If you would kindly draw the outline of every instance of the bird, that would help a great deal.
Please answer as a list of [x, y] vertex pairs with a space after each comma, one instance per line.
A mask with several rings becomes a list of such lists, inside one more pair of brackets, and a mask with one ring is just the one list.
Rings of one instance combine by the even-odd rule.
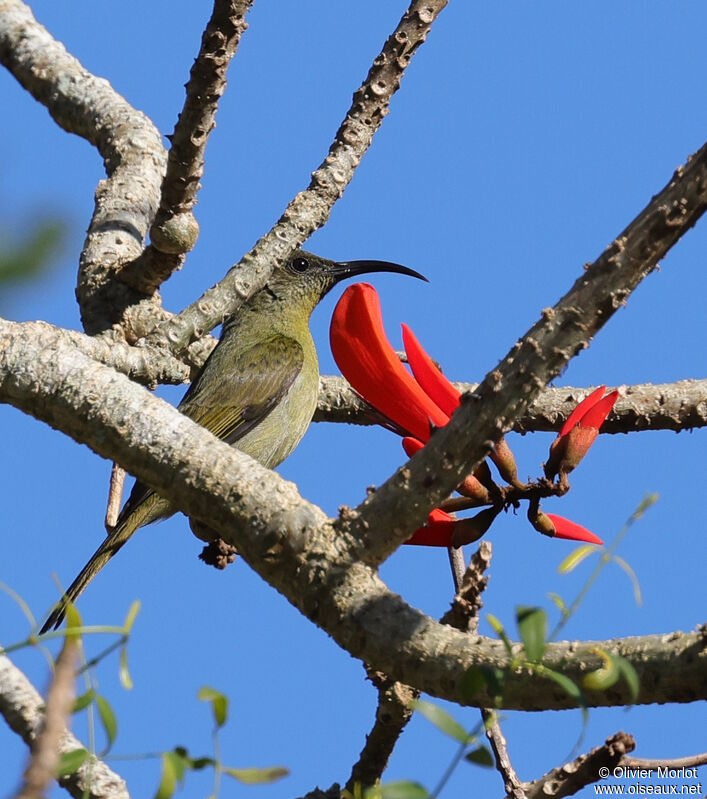
[[[312, 419], [316, 407], [319, 377], [317, 352], [309, 327], [310, 316], [321, 299], [340, 281], [366, 273], [391, 272], [426, 280], [424, 276], [412, 269], [392, 262], [373, 260], [335, 262], [297, 248], [283, 265], [275, 267], [265, 286], [254, 294], [223, 326], [220, 339], [181, 400], [178, 410], [222, 440], [252, 457], [266, 468], [274, 468], [289, 456], [303, 437]], [[60, 626], [69, 603], [73, 604], [99, 572], [139, 528], [175, 514], [177, 508], [138, 479], [113, 528], [52, 610], [39, 634]]]

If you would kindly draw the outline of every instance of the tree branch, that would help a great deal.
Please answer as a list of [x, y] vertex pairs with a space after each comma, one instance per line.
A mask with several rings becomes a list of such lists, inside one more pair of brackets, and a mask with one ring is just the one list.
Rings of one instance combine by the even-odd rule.
[[[552, 770], [534, 782], [523, 784], [527, 799], [559, 799], [573, 795], [587, 786], [600, 780], [599, 768], [607, 768], [609, 773], [622, 762], [624, 756], [635, 748], [635, 742], [632, 736], [622, 732], [618, 732], [606, 740], [604, 744], [566, 764]], [[506, 799], [513, 799], [508, 794]]]
[[160, 314], [158, 298], [149, 299], [113, 279], [123, 263], [131, 261], [139, 255], [158, 204], [165, 165], [165, 153], [159, 133], [147, 117], [136, 110], [112, 89], [107, 80], [93, 76], [35, 20], [29, 8], [19, 0], [0, 0], [0, 60], [31, 95], [43, 104], [60, 127], [84, 138], [98, 149], [103, 158], [108, 180], [99, 184], [96, 194], [96, 205], [80, 260], [77, 293], [84, 329], [91, 334], [106, 330], [121, 319], [122, 312], [130, 306], [130, 316], [138, 326], [155, 323], [155, 316]]
[[182, 266], [185, 254], [193, 248], [198, 236], [199, 226], [192, 212], [203, 173], [205, 150], [209, 135], [216, 125], [215, 118], [219, 100], [226, 88], [226, 72], [246, 28], [245, 16], [254, 0], [215, 0], [212, 15], [203, 33], [200, 50], [192, 67], [186, 90], [185, 102], [172, 135], [165, 176], [162, 186], [160, 205], [150, 231], [151, 243], [137, 260], [127, 266], [120, 274], [120, 279], [146, 294], [152, 294], [171, 274]]
[[462, 404], [447, 425], [437, 430], [425, 447], [338, 525], [338, 529], [360, 540], [359, 557], [372, 564], [379, 564], [407, 539], [411, 530], [424, 523], [429, 511], [446, 498], [460, 481], [487, 455], [494, 442], [514, 424], [549, 381], [561, 373], [570, 359], [587, 346], [598, 330], [624, 305], [631, 292], [653, 269], [674, 243], [697, 222], [707, 207], [707, 144], [675, 172], [671, 180], [575, 283], [567, 294], [552, 308], [544, 310], [540, 320], [518, 341], [497, 367], [488, 374], [473, 394], [462, 395]]
[[[44, 700], [24, 674], [5, 656], [0, 653], [0, 712], [10, 728], [19, 735], [27, 745], [31, 746], [36, 737], [44, 719]], [[83, 797], [90, 799], [129, 799], [129, 795], [124, 781], [103, 762], [93, 755], [73, 774], [58, 781], [76, 799]], [[62, 753], [84, 748], [83, 744], [65, 728], [60, 736], [59, 751]]]
[[79, 647], [76, 637], [67, 636], [55, 663], [54, 674], [48, 692], [44, 717], [32, 742], [30, 761], [24, 775], [24, 784], [18, 794], [18, 799], [41, 799], [50, 783], [54, 780], [59, 763], [61, 739], [67, 729], [67, 720], [70, 716], [75, 698], [75, 670]]
[[[689, 379], [666, 384], [642, 384], [615, 386], [622, 393], [611, 414], [602, 427], [601, 433], [625, 433], [649, 430], [667, 430], [680, 431], [707, 426], [707, 379]], [[363, 425], [381, 424], [383, 418], [354, 392], [344, 378], [337, 376], [321, 376], [317, 411], [313, 420], [319, 422], [335, 422]], [[512, 429], [521, 433], [546, 431], [551, 432], [558, 431], [578, 402], [590, 393], [595, 387], [568, 387], [544, 388], [522, 415], [516, 419]], [[480, 384], [456, 382], [455, 386], [462, 392], [474, 392]]]
[[[354, 541], [335, 528], [320, 509], [302, 499], [293, 485], [231, 447], [124, 376], [87, 358], [73, 347], [47, 336], [15, 340], [5, 324], [0, 323], [0, 399], [54, 426], [105, 457], [115, 460], [185, 512], [211, 528], [237, 549], [249, 565], [348, 652], [395, 679], [439, 697], [466, 704], [486, 707], [494, 702], [486, 690], [470, 698], [459, 687], [465, 671], [474, 664], [507, 668], [509, 659], [501, 641], [473, 638], [435, 622], [388, 590], [373, 568], [361, 561]], [[581, 644], [564, 642], [550, 644], [544, 664], [577, 682], [603, 664], [595, 648], [624, 656], [635, 668], [642, 688], [637, 703], [693, 701], [707, 696], [704, 634], [675, 633]], [[508, 672], [503, 707], [536, 710], [574, 707], [574, 701], [555, 684], [520, 671]], [[605, 693], [587, 692], [588, 707], [631, 703], [629, 689], [621, 682]], [[526, 690], [529, 678], [534, 680], [533, 692]]]
[[291, 252], [327, 221], [333, 205], [342, 195], [386, 114], [390, 102], [415, 51], [424, 42], [432, 24], [448, 0], [413, 0], [409, 8], [375, 60], [364, 82], [354, 95], [352, 105], [340, 127], [325, 159], [313, 173], [309, 186], [292, 200], [276, 224], [239, 263], [232, 267], [223, 279], [183, 311], [164, 323], [148, 337], [150, 342], [165, 345], [178, 353], [203, 334], [210, 331], [238, 309], [244, 302], [264, 285], [274, 267], [283, 263]]

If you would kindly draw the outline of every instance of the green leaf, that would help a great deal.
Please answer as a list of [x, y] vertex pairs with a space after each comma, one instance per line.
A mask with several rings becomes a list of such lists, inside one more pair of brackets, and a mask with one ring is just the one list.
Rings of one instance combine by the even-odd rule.
[[73, 603], [69, 602], [66, 607], [66, 617], [67, 638], [81, 639], [81, 634], [75, 631], [82, 627], [82, 618], [78, 610]]
[[98, 710], [99, 717], [106, 735], [108, 743], [106, 749], [109, 750], [114, 742], [117, 735], [117, 720], [113, 710], [110, 704], [102, 695], [96, 694], [95, 699], [95, 703]]
[[413, 709], [417, 711], [438, 728], [442, 732], [460, 743], [465, 744], [469, 743], [474, 740], [473, 736], [469, 736], [464, 727], [460, 724], [448, 713], [440, 707], [430, 702], [423, 700], [417, 700], [411, 704]]
[[539, 673], [555, 682], [572, 698], [576, 700], [578, 705], [582, 706], [586, 704], [582, 695], [580, 687], [572, 680], [566, 676], [544, 666]]
[[156, 793], [154, 799], [170, 799], [173, 795], [176, 789], [177, 777], [173, 760], [170, 756], [173, 753], [162, 753], [162, 767], [160, 783]]
[[364, 799], [428, 799], [429, 795], [428, 791], [421, 785], [415, 782], [405, 780], [401, 780], [369, 788], [364, 792]]
[[595, 648], [594, 653], [600, 656], [603, 662], [603, 666], [596, 670], [585, 675], [582, 681], [583, 687], [588, 690], [604, 691], [614, 685], [618, 680], [620, 676], [620, 671], [612, 655], [603, 649]]
[[86, 761], [89, 757], [89, 752], [83, 748], [78, 748], [61, 754], [56, 771], [56, 777], [62, 777], [70, 775], [76, 772]]
[[222, 772], [244, 784], [258, 784], [271, 783], [289, 775], [289, 769], [282, 767], [250, 768], [235, 768], [223, 766]]
[[642, 604], [642, 594], [639, 581], [635, 572], [625, 559], [613, 554], [612, 559], [627, 575], [631, 581], [633, 589], [635, 603], [639, 608]]
[[72, 709], [72, 713], [78, 713], [92, 703], [96, 695], [94, 689], [89, 689], [88, 691], [76, 698]]
[[563, 574], [571, 572], [590, 555], [598, 550], [597, 546], [592, 544], [585, 544], [578, 547], [562, 560], [558, 567], [558, 573]]
[[186, 770], [192, 766], [192, 761], [189, 757], [187, 748], [177, 746], [172, 751], [164, 753], [163, 756], [168, 758], [170, 762], [176, 779], [179, 783], [183, 782]]
[[614, 655], [614, 660], [621, 674], [629, 689], [631, 696], [631, 700], [635, 703], [638, 697], [640, 688], [640, 684], [637, 673], [631, 663], [621, 656]]
[[136, 618], [141, 607], [141, 604], [139, 600], [134, 600], [130, 606], [123, 625], [125, 635], [129, 635], [131, 631]]
[[513, 657], [512, 649], [512, 645], [508, 637], [502, 624], [498, 618], [491, 614], [487, 614], [487, 621], [499, 637], [503, 642], [507, 652], [510, 657]]
[[516, 621], [521, 638], [523, 642], [527, 659], [533, 662], [540, 662], [546, 648], [547, 622], [545, 611], [537, 607], [518, 606], [516, 610]]
[[469, 762], [484, 767], [494, 767], [494, 762], [493, 757], [489, 749], [484, 746], [480, 746], [465, 755], [464, 759]]
[[557, 594], [553, 592], [549, 592], [547, 595], [548, 597], [559, 610], [563, 617], [567, 617], [570, 613], [569, 609], [562, 598]]
[[213, 758], [209, 757], [201, 757], [199, 758], [190, 759], [189, 762], [191, 769], [196, 771], [201, 770], [210, 766], [215, 766], [216, 762]]
[[197, 698], [202, 701], [207, 701], [211, 703], [215, 723], [217, 728], [221, 727], [226, 723], [228, 712], [228, 698], [222, 693], [208, 686], [204, 686], [198, 690]]
[[125, 690], [132, 690], [133, 686], [133, 682], [129, 671], [127, 655], [127, 647], [123, 646], [120, 653], [119, 660], [119, 679], [121, 684]]
[[479, 694], [485, 691], [488, 684], [486, 673], [484, 668], [476, 665], [471, 665], [463, 674], [459, 685], [460, 691], [465, 699], [472, 700]]
[[659, 500], [659, 493], [650, 493], [643, 499], [631, 516], [628, 522], [629, 525], [641, 518], [644, 513], [647, 510]]

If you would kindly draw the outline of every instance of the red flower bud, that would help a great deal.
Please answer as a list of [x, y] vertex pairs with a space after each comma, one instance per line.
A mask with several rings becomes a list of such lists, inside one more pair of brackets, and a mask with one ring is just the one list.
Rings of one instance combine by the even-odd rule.
[[582, 460], [598, 436], [599, 430], [618, 398], [618, 391], [613, 391], [604, 397], [605, 386], [601, 386], [580, 402], [570, 415], [551, 445], [548, 460], [544, 467], [546, 478], [553, 479], [557, 474], [565, 475], [572, 471]]
[[454, 530], [458, 520], [446, 512], [439, 509], [434, 509], [428, 516], [427, 523], [422, 527], [417, 529], [409, 539], [405, 542], [406, 544], [428, 546], [442, 546], [447, 547], [451, 546]]
[[499, 508], [489, 508], [482, 511], [473, 517], [458, 520], [455, 525], [451, 544], [454, 548], [458, 548], [466, 544], [472, 543], [480, 539], [488, 530], [499, 512]]
[[597, 545], [602, 545], [603, 541], [593, 533], [582, 526], [563, 517], [554, 514], [546, 513], [539, 511], [534, 522], [532, 519], [531, 522], [535, 529], [545, 535], [556, 538], [585, 542]]

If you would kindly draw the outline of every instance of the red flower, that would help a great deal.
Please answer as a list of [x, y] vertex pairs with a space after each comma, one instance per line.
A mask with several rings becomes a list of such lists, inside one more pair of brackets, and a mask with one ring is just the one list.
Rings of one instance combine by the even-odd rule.
[[[385, 335], [378, 294], [370, 284], [358, 283], [347, 288], [335, 308], [330, 329], [331, 349], [338, 366], [352, 387], [372, 406], [408, 434], [401, 441], [409, 458], [423, 448], [434, 428], [446, 425], [461, 401], [461, 394], [447, 379], [422, 347], [408, 326], [402, 325], [404, 346], [412, 374], [403, 365]], [[471, 518], [459, 519], [437, 508], [430, 512], [426, 525], [417, 530], [406, 543], [431, 546], [458, 546], [477, 540], [487, 531], [501, 508], [494, 506], [481, 511]], [[616, 392], [597, 402], [595, 392], [577, 407], [564, 426], [551, 451], [550, 462], [555, 451], [565, 459], [558, 461], [564, 468], [580, 444], [580, 436], [596, 435], [599, 427], [615, 402]], [[540, 532], [553, 537], [602, 543], [592, 532], [561, 517], [539, 511], [531, 522]], [[473, 475], [469, 475], [458, 488], [463, 494], [477, 500], [478, 505], [492, 504], [488, 488], [492, 483], [485, 460]], [[505, 440], [501, 439], [490, 456], [507, 482], [519, 487], [514, 458]]]
[[618, 391], [615, 390], [604, 396], [605, 386], [601, 386], [581, 401], [570, 415], [550, 448], [549, 458], [544, 467], [547, 479], [554, 479], [555, 475], [567, 475], [579, 464], [597, 438], [601, 426], [612, 409], [619, 396]]
[[359, 283], [348, 287], [335, 308], [330, 328], [330, 342], [333, 355], [342, 373], [355, 390], [373, 407], [421, 442], [427, 442], [432, 426], [439, 427], [446, 425], [449, 418], [406, 370], [385, 336], [378, 296], [371, 284]]

